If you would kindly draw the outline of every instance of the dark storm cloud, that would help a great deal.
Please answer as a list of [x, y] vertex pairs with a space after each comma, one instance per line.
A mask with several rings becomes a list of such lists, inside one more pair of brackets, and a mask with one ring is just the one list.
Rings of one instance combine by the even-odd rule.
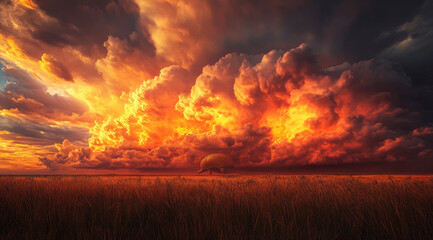
[[2, 72], [5, 74], [8, 81], [0, 93], [0, 109], [14, 109], [19, 112], [30, 116], [31, 115], [47, 116], [55, 120], [60, 114], [70, 116], [73, 114], [82, 114], [87, 111], [88, 107], [71, 96], [67, 94], [64, 97], [57, 94], [51, 94], [47, 92], [47, 87], [37, 80], [30, 76], [24, 71], [14, 67], [7, 68], [1, 68]]
[[[400, 62], [409, 73], [416, 84], [427, 81], [431, 81], [433, 75], [425, 60], [431, 60], [433, 47], [432, 34], [432, 24], [433, 14], [431, 1], [416, 0], [412, 1], [344, 1], [340, 0], [330, 1], [317, 1], [313, 0], [295, 1], [276, 1], [237, 1], [234, 7], [232, 2], [222, 1], [214, 2], [214, 9], [224, 9], [224, 11], [216, 11], [215, 18], [227, 19], [216, 21], [221, 27], [232, 30], [223, 41], [225, 52], [240, 52], [258, 54], [274, 49], [289, 49], [303, 42], [308, 43], [320, 57], [319, 61], [326, 66], [340, 63], [344, 61], [355, 62], [376, 57], [389, 48], [409, 38], [416, 39], [420, 46], [403, 52], [396, 56], [381, 56], [395, 62]], [[412, 22], [412, 29], [402, 28], [402, 26]], [[230, 20], [221, 15], [231, 15]]]
[[406, 73], [413, 78], [415, 84], [420, 85], [432, 85], [433, 81], [433, 68], [430, 66], [433, 61], [433, 1], [426, 1], [420, 9], [418, 14], [409, 22], [403, 25], [400, 30], [406, 32], [407, 34], [406, 38], [383, 52], [380, 57], [388, 58], [400, 63], [403, 66]]
[[146, 26], [142, 25], [139, 20], [140, 16], [138, 6], [131, 0], [103, 0], [75, 1], [61, 0], [57, 1], [43, 0], [33, 1], [37, 5], [37, 9], [28, 8], [18, 5], [12, 1], [0, 2], [0, 13], [3, 19], [0, 22], [0, 33], [11, 36], [23, 43], [19, 44], [23, 47], [27, 55], [37, 58], [42, 54], [38, 48], [41, 42], [51, 47], [55, 46], [60, 47], [71, 46], [79, 51], [86, 56], [94, 58], [103, 58], [107, 53], [104, 43], [110, 36], [119, 38], [128, 41], [129, 45], [151, 56], [155, 56], [155, 48], [151, 42], [149, 33]]
[[[232, 1], [189, 1], [185, 4], [193, 11], [209, 11], [198, 15], [199, 19], [193, 18], [194, 22], [183, 19], [177, 19], [176, 3], [161, 1], [153, 11], [164, 12], [174, 23], [164, 27], [181, 30], [188, 37], [181, 41], [195, 41], [198, 46], [201, 39], [208, 37], [204, 42], [214, 42], [195, 53], [190, 48], [182, 55], [196, 54], [192, 68], [198, 73], [204, 65], [213, 63], [223, 55], [233, 52], [252, 54], [260, 54], [275, 49], [290, 49], [304, 42], [310, 45], [320, 57], [319, 61], [325, 65], [335, 65], [344, 61], [355, 62], [380, 56], [401, 63], [416, 84], [428, 83], [432, 77], [432, 73], [426, 62], [431, 59], [433, 46], [431, 34], [433, 14], [431, 1], [416, 0], [388, 1], [351, 1], [337, 0], [329, 1], [307, 0], [285, 1], [278, 0], [262, 1]], [[126, 51], [134, 52], [136, 49], [150, 57], [155, 57], [156, 50], [148, 29], [155, 25], [155, 19], [141, 12], [136, 3], [131, 0], [54, 1], [40, 0], [35, 1], [41, 11], [56, 21], [41, 20], [38, 12], [28, 9], [19, 18], [29, 29], [33, 37], [47, 44], [57, 46], [72, 46], [86, 55], [98, 58], [104, 57], [108, 50], [104, 44], [110, 36], [125, 41]], [[397, 54], [382, 54], [387, 50], [406, 39], [414, 39], [418, 47], [404, 48]], [[14, 34], [14, 28], [5, 21], [0, 24], [2, 31]], [[36, 53], [37, 58], [42, 54]], [[411, 27], [402, 27], [409, 24]]]
[[[25, 121], [18, 119], [11, 119], [0, 116], [0, 132], [5, 130], [13, 134], [10, 136], [12, 140], [16, 140], [16, 136], [21, 136], [18, 139], [26, 138], [25, 143], [28, 143], [40, 145], [51, 145], [55, 143], [62, 142], [66, 138], [73, 142], [78, 142], [82, 143], [86, 142], [90, 135], [87, 129], [85, 128], [64, 125], [60, 127], [58, 126], [53, 126], [30, 121]], [[4, 135], [2, 138], [5, 139]]]
[[[214, 2], [214, 10], [222, 6], [225, 11], [220, 11], [221, 15], [231, 11], [235, 22], [227, 20], [221, 24], [233, 24], [233, 29], [239, 28], [239, 32], [245, 36], [237, 41], [231, 39], [227, 39], [227, 46], [238, 52], [254, 51], [254, 45], [262, 44], [266, 48], [276, 48], [275, 44], [287, 48], [287, 44], [307, 41], [311, 46], [320, 48], [329, 45], [330, 50], [337, 50], [345, 60], [358, 61], [362, 59], [370, 58], [381, 50], [404, 38], [408, 34], [395, 32], [400, 25], [412, 20], [418, 13], [423, 1], [340, 1], [325, 1], [307, 0], [303, 1], [272, 1], [268, 2], [256, 1], [236, 1], [238, 7], [234, 7], [232, 2]], [[267, 49], [255, 49], [261, 53]], [[249, 40], [251, 45], [241, 43]], [[241, 5], [243, 10], [238, 11]], [[219, 15], [217, 11], [215, 19]]]
[[[105, 51], [103, 44], [108, 38], [108, 36], [118, 37], [122, 39], [130, 39], [134, 46], [144, 51], [153, 52], [154, 48], [149, 39], [149, 34], [145, 28], [138, 26], [139, 10], [137, 6], [133, 1], [127, 0], [105, 0], [77, 1], [61, 0], [57, 1], [45, 0], [39, 0], [34, 2], [48, 15], [58, 20], [58, 26], [40, 26], [32, 33], [34, 37], [48, 44], [61, 45], [71, 45], [80, 48], [85, 54], [89, 54], [96, 48], [101, 51]], [[139, 40], [130, 38], [130, 34], [138, 30]]]

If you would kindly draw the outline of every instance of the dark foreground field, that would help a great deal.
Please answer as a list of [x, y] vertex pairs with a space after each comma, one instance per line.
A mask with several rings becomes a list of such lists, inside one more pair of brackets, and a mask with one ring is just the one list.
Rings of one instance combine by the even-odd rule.
[[99, 177], [95, 176], [65, 177], [0, 177], [0, 235], [2, 239], [433, 239], [433, 177], [411, 176], [226, 176], [144, 177]]

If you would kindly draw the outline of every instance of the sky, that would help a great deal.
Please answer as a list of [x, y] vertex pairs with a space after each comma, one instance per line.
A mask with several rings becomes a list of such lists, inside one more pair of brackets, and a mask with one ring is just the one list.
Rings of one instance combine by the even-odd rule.
[[4, 0], [0, 5], [0, 174], [145, 172], [156, 169], [197, 169], [201, 159], [211, 153], [225, 153], [233, 159], [237, 167], [264, 169], [297, 166], [342, 165], [368, 163], [370, 167], [399, 163], [433, 169], [433, 0], [390, 1], [244, 0], [235, 1], [225, 0], [93, 0], [87, 1], [51, 0]]
[[[0, 89], [4, 90], [3, 89], [4, 85], [5, 87], [6, 81], [6, 77], [4, 73], [2, 72], [4, 71], [0, 71]], [[0, 63], [0, 69], [4, 68], [5, 67], [1, 64], [3, 63]]]

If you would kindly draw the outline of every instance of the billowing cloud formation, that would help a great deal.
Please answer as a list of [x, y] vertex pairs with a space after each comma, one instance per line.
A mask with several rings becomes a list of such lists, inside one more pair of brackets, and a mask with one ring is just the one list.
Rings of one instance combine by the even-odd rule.
[[125, 107], [125, 114], [118, 118], [108, 119], [94, 127], [89, 149], [72, 146], [68, 141], [58, 146], [60, 153], [40, 160], [48, 166], [60, 165], [88, 168], [192, 167], [205, 155], [215, 152], [223, 152], [231, 155], [240, 166], [263, 165], [282, 165], [379, 161], [398, 161], [423, 159], [432, 157], [431, 127], [421, 127], [421, 113], [407, 108], [412, 105], [410, 79], [386, 61], [371, 60], [325, 68], [319, 65], [310, 48], [303, 44], [289, 51], [272, 51], [264, 55], [229, 54], [213, 65], [206, 66], [194, 82], [184, 69], [174, 66], [163, 69], [157, 78], [145, 82], [129, 96], [129, 100]]

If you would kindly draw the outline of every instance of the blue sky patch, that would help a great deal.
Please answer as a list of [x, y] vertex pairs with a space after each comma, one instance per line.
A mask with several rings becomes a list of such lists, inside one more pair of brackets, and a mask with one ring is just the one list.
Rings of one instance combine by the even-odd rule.
[[4, 90], [3, 89], [6, 83], [6, 78], [5, 74], [1, 69], [5, 68], [4, 67], [4, 66], [0, 60], [0, 90]]

